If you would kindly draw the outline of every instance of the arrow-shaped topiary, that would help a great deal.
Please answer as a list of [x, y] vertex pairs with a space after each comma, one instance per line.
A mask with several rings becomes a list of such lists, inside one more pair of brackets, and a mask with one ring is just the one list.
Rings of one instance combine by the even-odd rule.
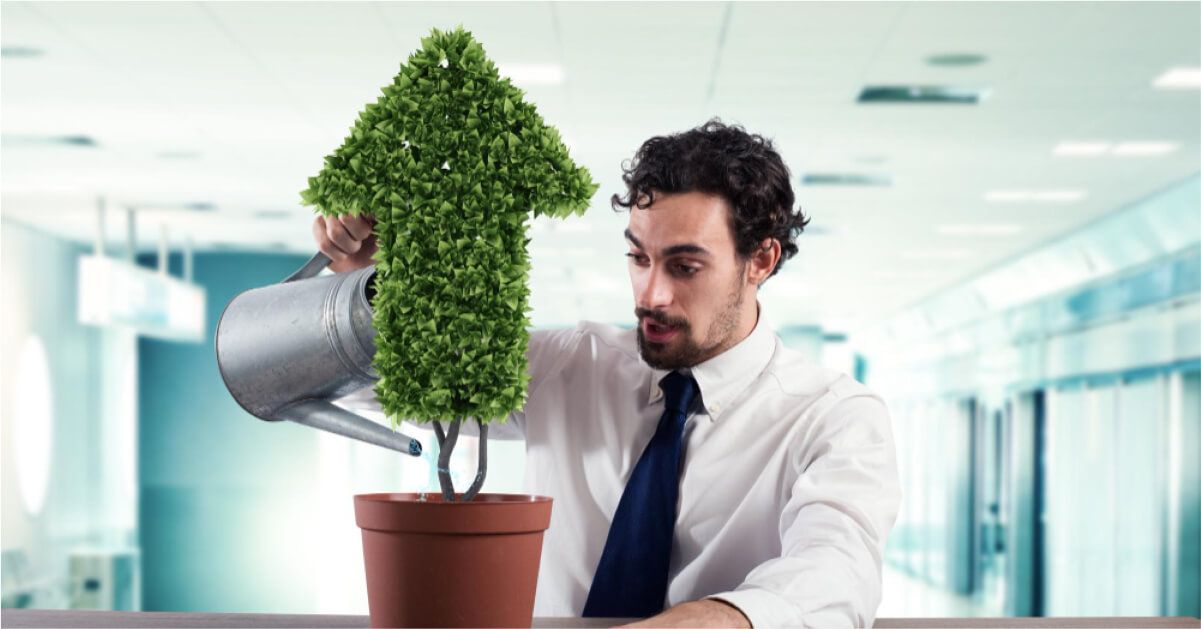
[[[561, 217], [584, 213], [596, 188], [587, 169], [573, 163], [560, 137], [523, 98], [524, 93], [501, 75], [472, 35], [460, 27], [452, 31], [433, 30], [375, 102], [366, 105], [343, 144], [325, 159], [324, 166], [301, 194], [302, 202], [327, 216], [373, 214], [377, 241], [374, 308], [376, 396], [395, 427], [400, 417], [433, 423], [440, 445], [439, 476], [445, 501], [456, 499], [447, 468], [462, 418], [474, 417], [480, 426], [480, 470], [463, 500], [470, 500], [479, 490], [486, 472], [487, 425], [524, 406], [528, 379], [526, 353], [529, 340], [527, 222], [531, 214]], [[439, 421], [451, 422], [445, 432]]]

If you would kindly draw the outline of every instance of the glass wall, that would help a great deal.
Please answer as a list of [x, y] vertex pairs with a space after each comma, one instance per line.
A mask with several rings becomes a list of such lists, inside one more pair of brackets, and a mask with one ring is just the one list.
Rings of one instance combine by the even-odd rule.
[[[886, 557], [889, 568], [932, 589], [922, 603], [883, 608], [882, 613], [938, 615], [953, 609], [976, 615], [1122, 616], [1191, 615], [1198, 609], [1199, 438], [1201, 411], [1197, 392], [1201, 353], [1201, 246], [1187, 243], [1093, 281], [1002, 310], [971, 310], [971, 300], [951, 299], [954, 289], [919, 305], [862, 348], [872, 386], [884, 392], [894, 416], [905, 499]], [[1127, 210], [1149, 221], [1157, 212], [1176, 213], [1183, 207], [1180, 191], [1198, 192], [1195, 178]], [[1063, 242], [1110, 242], [1112, 229], [1100, 224]], [[1037, 250], [1030, 258], [1045, 258], [1050, 254]]]

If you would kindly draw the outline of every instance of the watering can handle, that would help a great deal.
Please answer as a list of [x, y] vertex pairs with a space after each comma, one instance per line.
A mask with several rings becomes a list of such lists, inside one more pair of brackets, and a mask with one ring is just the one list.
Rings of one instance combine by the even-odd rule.
[[282, 283], [286, 283], [302, 279], [307, 279], [316, 276], [319, 272], [330, 264], [331, 260], [325, 254], [318, 252], [311, 257], [309, 261], [296, 271], [282, 281]]

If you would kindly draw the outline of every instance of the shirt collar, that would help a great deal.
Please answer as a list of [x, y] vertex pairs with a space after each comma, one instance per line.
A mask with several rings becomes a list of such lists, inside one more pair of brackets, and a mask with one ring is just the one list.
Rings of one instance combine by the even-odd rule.
[[[678, 370], [684, 373], [690, 373], [697, 381], [705, 408], [711, 420], [715, 421], [728, 409], [728, 405], [736, 399], [764, 369], [771, 357], [775, 344], [774, 330], [768, 321], [761, 303], [757, 301], [758, 319], [754, 330], [739, 343], [722, 353], [689, 369]], [[659, 383], [669, 370], [652, 369], [648, 404], [657, 402], [663, 395]]]

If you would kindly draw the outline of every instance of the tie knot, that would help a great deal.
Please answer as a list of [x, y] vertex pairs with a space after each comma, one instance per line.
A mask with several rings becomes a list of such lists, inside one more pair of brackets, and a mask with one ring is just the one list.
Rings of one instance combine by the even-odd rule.
[[664, 394], [666, 408], [685, 415], [698, 390], [698, 385], [693, 377], [673, 371], [664, 377], [659, 384]]

